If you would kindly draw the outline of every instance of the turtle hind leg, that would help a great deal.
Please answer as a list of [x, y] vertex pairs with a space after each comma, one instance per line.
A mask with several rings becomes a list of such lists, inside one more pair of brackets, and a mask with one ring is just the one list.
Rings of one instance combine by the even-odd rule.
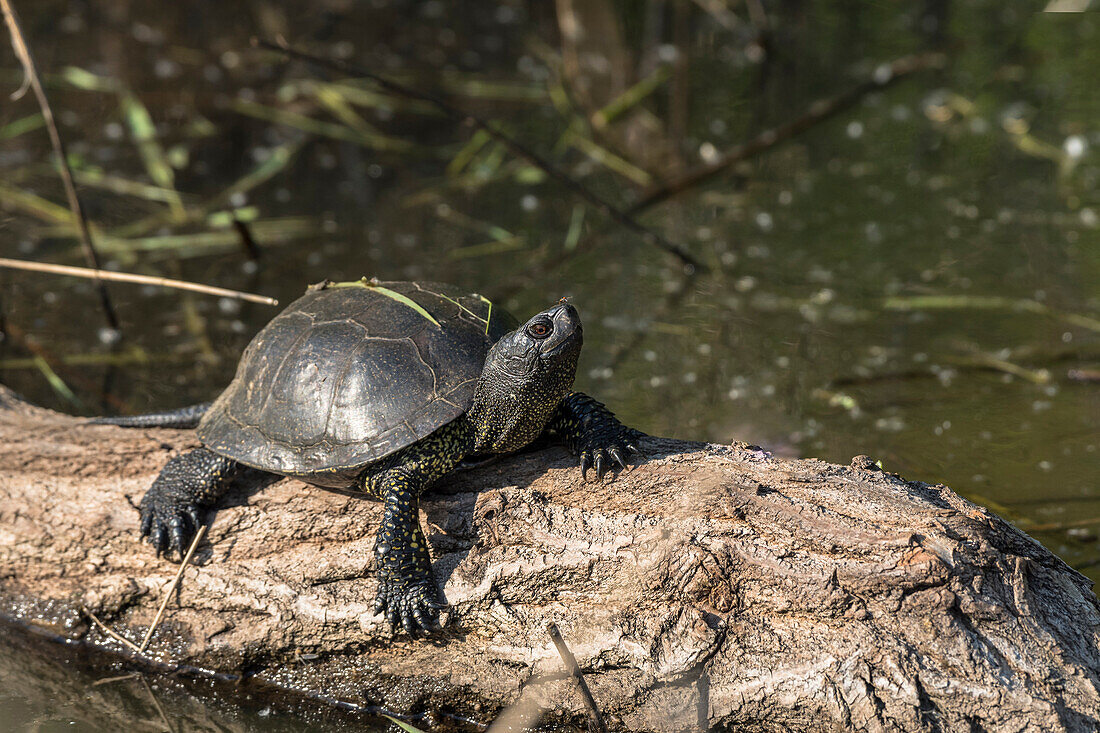
[[169, 549], [177, 550], [181, 558], [202, 523], [202, 511], [214, 505], [235, 477], [245, 470], [244, 466], [204, 448], [199, 448], [171, 458], [140, 502], [141, 524], [141, 535], [148, 538], [159, 554]]

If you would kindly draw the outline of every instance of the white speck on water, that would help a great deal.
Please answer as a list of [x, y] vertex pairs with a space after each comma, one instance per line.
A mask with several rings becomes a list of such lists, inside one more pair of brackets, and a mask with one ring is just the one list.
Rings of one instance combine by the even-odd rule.
[[911, 112], [909, 108], [901, 104], [896, 104], [891, 108], [890, 113], [891, 118], [896, 121], [905, 121], [911, 118]]
[[885, 84], [890, 81], [893, 76], [892, 70], [890, 64], [880, 64], [874, 71], [872, 77], [875, 83], [880, 85]]
[[743, 293], [748, 292], [755, 288], [757, 281], [753, 276], [747, 275], [736, 280], [734, 286], [736, 290]]
[[243, 192], [236, 192], [230, 196], [229, 202], [232, 207], [239, 208], [245, 206], [248, 201], [247, 195]]
[[219, 310], [224, 314], [231, 315], [239, 312], [241, 306], [240, 301], [232, 298], [219, 298], [218, 305]]
[[725, 120], [720, 118], [716, 118], [711, 120], [708, 127], [712, 134], [719, 135], [723, 135], [727, 129], [727, 124]]
[[657, 54], [659, 60], [665, 63], [671, 63], [677, 60], [679, 56], [679, 50], [674, 44], [663, 44], [658, 47]]
[[688, 384], [694, 384], [697, 380], [697, 376], [695, 372], [687, 372], [683, 374], [682, 379], [683, 383]]
[[1078, 215], [1081, 222], [1084, 225], [1091, 228], [1095, 228], [1100, 222], [1100, 217], [1093, 208], [1085, 207], [1080, 210]]
[[653, 388], [659, 387], [665, 384], [667, 380], [665, 377], [659, 376], [654, 376], [649, 379], [649, 386]]
[[888, 416], [876, 419], [875, 424], [876, 429], [886, 432], [899, 432], [905, 429], [906, 425], [904, 420], [899, 416]]
[[877, 244], [881, 242], [883, 238], [881, 230], [877, 222], [866, 222], [864, 229], [866, 238], [869, 243], [873, 244]]
[[720, 156], [718, 149], [711, 142], [703, 142], [699, 147], [699, 156], [702, 161], [709, 164], [716, 162]]
[[370, 164], [367, 169], [367, 173], [369, 177], [376, 179], [382, 176], [384, 172], [383, 167], [377, 164]]
[[1032, 403], [1032, 408], [1034, 412], [1041, 412], [1050, 409], [1053, 405], [1051, 401], [1047, 400], [1037, 400]]
[[107, 138], [113, 140], [120, 140], [124, 134], [123, 126], [117, 122], [111, 122], [104, 126], [104, 131]]
[[1085, 137], [1081, 135], [1071, 135], [1064, 140], [1063, 147], [1066, 155], [1075, 160], [1081, 158], [1085, 153], [1088, 147], [1088, 143]]
[[701, 355], [706, 356], [712, 353], [712, 346], [708, 343], [702, 343], [697, 346], [697, 352]]
[[657, 357], [657, 353], [652, 350], [647, 350], [643, 352], [643, 356], [644, 360], [648, 362], [652, 362], [656, 361]]
[[779, 204], [783, 206], [789, 206], [793, 201], [793, 193], [789, 190], [782, 190], [778, 195], [777, 199]]
[[1053, 468], [1053, 464], [1049, 461], [1045, 460], [1041, 460], [1037, 465], [1040, 470], [1049, 472]]
[[532, 194], [528, 194], [523, 196], [520, 203], [524, 211], [531, 212], [536, 210], [539, 205], [539, 201], [538, 197]]
[[864, 127], [863, 123], [857, 120], [853, 120], [846, 126], [846, 133], [849, 138], [856, 139], [860, 138], [864, 131]]
[[121, 333], [119, 330], [108, 327], [102, 327], [97, 330], [97, 337], [100, 342], [105, 345], [112, 345], [117, 343], [121, 338]]
[[758, 212], [755, 217], [755, 222], [762, 231], [768, 232], [772, 230], [774, 223], [771, 214], [767, 212]]
[[180, 66], [175, 62], [169, 59], [159, 59], [154, 66], [154, 72], [157, 77], [163, 79], [171, 78], [179, 75], [180, 71]]

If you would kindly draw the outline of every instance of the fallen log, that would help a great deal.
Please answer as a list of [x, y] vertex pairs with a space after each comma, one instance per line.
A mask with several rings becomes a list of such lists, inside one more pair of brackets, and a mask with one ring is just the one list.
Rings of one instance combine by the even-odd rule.
[[[1092, 731], [1100, 718], [1100, 606], [1089, 582], [1032, 539], [945, 487], [903, 480], [859, 456], [849, 466], [775, 458], [756, 447], [647, 439], [645, 461], [612, 481], [582, 483], [574, 460], [558, 448], [520, 455], [449, 478], [420, 505], [438, 580], [452, 609], [445, 632], [424, 640], [393, 633], [371, 611], [375, 587], [371, 549], [381, 505], [285, 480], [266, 487], [237, 486], [222, 503], [146, 653], [148, 663], [215, 671], [354, 708], [380, 706], [400, 714], [441, 713], [489, 722], [503, 710], [548, 710], [561, 721], [583, 724], [586, 709], [546, 630], [554, 622], [562, 630], [610, 727], [634, 730]], [[135, 653], [91, 622], [84, 608], [131, 642], [140, 644], [178, 567], [137, 541], [137, 501], [169, 457], [196, 444], [191, 432], [95, 426], [25, 404], [0, 387], [0, 615], [90, 648], [130, 657]]]

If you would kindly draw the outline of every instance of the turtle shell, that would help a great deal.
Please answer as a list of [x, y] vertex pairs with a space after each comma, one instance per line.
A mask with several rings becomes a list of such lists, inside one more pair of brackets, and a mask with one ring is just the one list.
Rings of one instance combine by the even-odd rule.
[[363, 281], [348, 283], [323, 283], [312, 287], [274, 319], [253, 339], [242, 357], [233, 381], [206, 413], [197, 429], [198, 437], [207, 448], [246, 465], [275, 473], [297, 476], [320, 485], [344, 487], [363, 467], [415, 442], [463, 414], [468, 407], [490, 346], [518, 324], [514, 318], [482, 297], [437, 283]]

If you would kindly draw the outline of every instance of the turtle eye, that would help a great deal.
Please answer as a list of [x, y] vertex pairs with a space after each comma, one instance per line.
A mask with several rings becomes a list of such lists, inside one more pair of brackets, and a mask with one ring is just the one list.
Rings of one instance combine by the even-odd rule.
[[550, 335], [552, 328], [548, 323], [540, 321], [528, 326], [527, 331], [530, 336], [539, 339], [543, 339]]

